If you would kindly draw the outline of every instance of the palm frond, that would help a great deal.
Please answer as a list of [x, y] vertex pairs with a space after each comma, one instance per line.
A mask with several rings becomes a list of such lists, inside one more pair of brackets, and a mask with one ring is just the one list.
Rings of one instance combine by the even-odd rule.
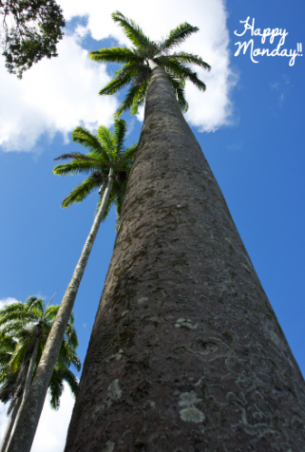
[[146, 37], [140, 27], [132, 20], [126, 18], [123, 14], [117, 11], [111, 15], [114, 21], [119, 23], [119, 24], [123, 29], [126, 35], [136, 47], [144, 47], [149, 45], [150, 41], [148, 37]]
[[96, 163], [98, 160], [88, 156], [81, 153], [71, 153], [67, 154], [63, 154], [60, 156], [52, 160], [55, 161], [62, 159], [72, 159], [70, 158], [84, 160]]
[[[8, 312], [6, 315], [0, 316], [0, 328], [2, 325], [17, 324], [20, 328], [23, 324], [31, 322], [37, 322], [39, 319], [39, 313], [31, 311], [18, 311], [16, 312], [12, 311], [14, 312]], [[0, 331], [3, 331], [2, 327]]]
[[65, 333], [65, 342], [66, 342], [68, 347], [72, 350], [74, 350], [77, 348], [78, 344], [78, 340], [76, 332], [72, 325], [69, 323], [66, 328]]
[[125, 47], [113, 47], [111, 48], [105, 48], [95, 51], [91, 51], [89, 55], [92, 60], [97, 61], [105, 62], [109, 63], [113, 62], [120, 63], [136, 63], [141, 61], [141, 59], [134, 51], [129, 49]]
[[179, 62], [187, 63], [190, 64], [194, 64], [203, 68], [209, 71], [212, 68], [209, 64], [202, 60], [202, 58], [196, 55], [190, 54], [186, 52], [178, 52], [180, 53], [175, 53], [168, 55], [162, 55], [159, 57], [155, 58], [155, 59], [157, 63], [162, 65], [166, 60], [167, 59], [173, 59]]
[[55, 369], [51, 378], [50, 387], [51, 398], [50, 402], [53, 409], [58, 409], [60, 405], [60, 396], [62, 395], [64, 388], [63, 381], [67, 382], [74, 396], [77, 395], [79, 383], [73, 373], [66, 368], [64, 369]]
[[62, 378], [61, 377], [60, 372], [55, 369], [53, 372], [50, 383], [49, 388], [51, 396], [51, 398], [50, 403], [52, 408], [56, 410], [59, 408], [60, 402], [60, 398], [63, 392], [64, 387]]
[[118, 153], [121, 151], [123, 146], [127, 127], [126, 121], [122, 119], [116, 119], [115, 121], [114, 128], [114, 132], [113, 132], [115, 148]]
[[167, 73], [168, 76], [173, 89], [176, 95], [177, 99], [178, 102], [182, 112], [186, 112], [188, 109], [188, 104], [185, 97], [184, 87], [185, 83], [183, 81], [175, 79], [171, 74]]
[[49, 306], [48, 306], [44, 313], [44, 315], [43, 317], [45, 322], [53, 322], [58, 312], [60, 305], [51, 305]]
[[65, 197], [61, 204], [61, 206], [65, 208], [75, 203], [79, 203], [83, 201], [93, 190], [97, 188], [97, 185], [95, 181], [90, 177], [86, 179], [82, 182], [82, 183], [75, 187], [67, 197]]
[[25, 305], [28, 312], [34, 313], [35, 312], [40, 317], [44, 310], [44, 304], [43, 299], [32, 296], [25, 301]]
[[117, 73], [116, 77], [112, 80], [102, 89], [99, 92], [100, 95], [110, 95], [114, 94], [118, 91], [125, 86], [129, 84], [133, 77], [133, 73], [123, 72], [123, 69], [121, 70], [122, 74], [118, 73]]
[[144, 80], [139, 86], [139, 89], [136, 95], [133, 100], [133, 103], [130, 109], [131, 115], [135, 115], [138, 111], [138, 108], [139, 106], [144, 104], [148, 88], [149, 85], [148, 80]]
[[171, 30], [167, 38], [162, 42], [160, 46], [162, 49], [166, 49], [168, 50], [173, 47], [179, 45], [188, 37], [193, 33], [197, 32], [199, 29], [198, 27], [194, 27], [186, 22], [181, 24], [177, 27], [175, 29]]
[[90, 172], [94, 170], [100, 169], [100, 164], [92, 162], [93, 161], [82, 161], [78, 160], [65, 164], [60, 164], [56, 166], [53, 170], [53, 173], [57, 175], [66, 175], [75, 174], [86, 173]]
[[71, 358], [71, 364], [75, 366], [75, 367], [79, 372], [81, 369], [81, 362], [79, 358], [75, 353]]
[[80, 127], [75, 128], [72, 134], [72, 140], [87, 149], [91, 152], [97, 153], [101, 155], [104, 155], [104, 150], [100, 142], [96, 136], [88, 130], [83, 128], [84, 127], [78, 126]]
[[[121, 215], [122, 208], [125, 196], [125, 192], [120, 195], [118, 193], [116, 197], [115, 196], [115, 201], [114, 201], [116, 209], [116, 217], [117, 215], [116, 222], [116, 231], [118, 228], [120, 223]], [[126, 188], [125, 189], [126, 191]]]
[[3, 307], [0, 312], [0, 318], [4, 316], [8, 313], [17, 311], [23, 312], [24, 310], [24, 304], [21, 302], [17, 302]]
[[107, 127], [103, 126], [99, 126], [97, 130], [97, 134], [98, 138], [102, 145], [107, 156], [107, 161], [108, 165], [110, 164], [109, 151], [111, 152], [113, 149], [113, 142], [111, 134]]
[[205, 91], [206, 89], [206, 85], [197, 77], [197, 73], [192, 71], [190, 68], [179, 62], [173, 59], [166, 59], [166, 63], [164, 60], [163, 66], [167, 73], [181, 80], [189, 80], [200, 90]]
[[125, 99], [116, 113], [115, 116], [119, 116], [125, 111], [128, 109], [132, 109], [131, 108], [133, 104], [136, 100], [141, 92], [141, 85], [137, 85], [135, 86], [131, 86], [125, 98]]

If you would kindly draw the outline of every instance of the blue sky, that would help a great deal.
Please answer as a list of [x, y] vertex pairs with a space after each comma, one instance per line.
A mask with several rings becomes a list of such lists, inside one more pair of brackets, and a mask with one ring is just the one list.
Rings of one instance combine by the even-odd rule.
[[[304, 284], [305, 226], [304, 201], [305, 188], [304, 177], [305, 56], [296, 57], [294, 66], [289, 66], [289, 57], [258, 56], [256, 64], [251, 61], [249, 52], [235, 56], [236, 42], [254, 40], [254, 48], [276, 48], [279, 36], [270, 44], [268, 38], [263, 45], [258, 36], [252, 36], [249, 30], [240, 38], [233, 31], [242, 32], [244, 25], [239, 22], [255, 17], [255, 28], [284, 28], [288, 33], [282, 48], [297, 50], [297, 42], [305, 46], [304, 31], [305, 7], [301, 2], [232, 0], [226, 3], [192, 0], [187, 11], [178, 11], [184, 3], [178, 3], [174, 26], [186, 20], [200, 28], [206, 26], [210, 13], [211, 30], [207, 25], [206, 40], [191, 41], [190, 52], [194, 47], [208, 63], [219, 52], [210, 75], [200, 75], [207, 85], [207, 92], [198, 96], [190, 90], [190, 124], [217, 179], [250, 257], [301, 369], [305, 375], [305, 358], [304, 354], [305, 330]], [[52, 74], [53, 60], [48, 61], [46, 73], [42, 62], [16, 86], [2, 69], [0, 74], [6, 84], [5, 103], [0, 106], [0, 120], [11, 109], [11, 97], [18, 120], [13, 115], [7, 120], [6, 129], [0, 127], [0, 208], [1, 215], [0, 230], [0, 301], [10, 297], [23, 301], [32, 294], [48, 298], [59, 288], [53, 303], [60, 302], [74, 269], [93, 220], [97, 194], [93, 194], [81, 204], [62, 210], [59, 203], [82, 178], [78, 177], [59, 177], [52, 174], [53, 158], [63, 153], [83, 150], [69, 140], [73, 128], [81, 124], [91, 127], [101, 124], [112, 126], [108, 111], [115, 111], [116, 103], [103, 104], [97, 93], [105, 84], [115, 67], [96, 68], [86, 62], [87, 52], [81, 55], [83, 66], [79, 69], [71, 62], [74, 72], [63, 71]], [[80, 342], [78, 352], [83, 362], [115, 239], [115, 212], [112, 211], [108, 220], [100, 228], [77, 298], [75, 307], [76, 327]], [[104, 24], [115, 33], [98, 41], [98, 29], [93, 21], [95, 0], [89, 0], [88, 18], [76, 19], [69, 23], [70, 45], [73, 38], [80, 48], [90, 50], [111, 45], [123, 39], [117, 32], [117, 26], [110, 21]], [[65, 102], [54, 102], [54, 117], [49, 116], [37, 106], [45, 104], [49, 92], [61, 82], [58, 74], [67, 79], [63, 88], [57, 87]], [[110, 10], [120, 9], [125, 15], [133, 16], [146, 30], [147, 10], [136, 10], [137, 0], [128, 2], [135, 9], [134, 16], [116, 0]], [[142, 122], [126, 113], [125, 117], [130, 129], [127, 146], [139, 139]], [[68, 18], [76, 14], [64, 0], [62, 4]], [[35, 106], [36, 116], [31, 109], [27, 117], [27, 105]], [[217, 7], [224, 13], [224, 21], [220, 21]], [[75, 39], [75, 30], [78, 24], [83, 25]], [[170, 0], [165, 0], [165, 9], [174, 3]], [[28, 83], [31, 95], [21, 86]], [[160, 37], [164, 35], [163, 26], [160, 21]], [[21, 127], [31, 117], [26, 130]], [[71, 84], [73, 92], [66, 94]], [[215, 39], [215, 28], [220, 40]]]

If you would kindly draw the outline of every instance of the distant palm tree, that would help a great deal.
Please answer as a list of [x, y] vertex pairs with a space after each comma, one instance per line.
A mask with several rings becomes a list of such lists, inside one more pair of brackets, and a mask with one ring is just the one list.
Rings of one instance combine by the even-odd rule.
[[179, 45], [189, 36], [200, 29], [191, 25], [186, 22], [180, 25], [170, 32], [167, 38], [160, 42], [151, 41], [134, 21], [126, 18], [123, 14], [118, 11], [112, 14], [113, 20], [118, 23], [124, 29], [125, 33], [132, 43], [134, 47], [130, 48], [122, 47], [118, 47], [106, 48], [91, 52], [90, 57], [95, 61], [123, 63], [123, 67], [115, 73], [115, 78], [105, 87], [98, 94], [104, 94], [111, 95], [126, 86], [129, 86], [129, 90], [123, 103], [116, 113], [120, 116], [125, 110], [130, 108], [132, 114], [136, 114], [140, 105], [144, 103], [151, 78], [153, 69], [157, 66], [163, 68], [168, 77], [179, 104], [182, 111], [187, 111], [188, 104], [185, 98], [184, 91], [185, 81], [190, 80], [200, 91], [205, 91], [206, 85], [197, 77], [197, 73], [186, 65], [190, 63], [204, 68], [210, 71], [210, 65], [205, 62], [199, 56], [184, 52], [172, 52], [173, 47]]
[[[10, 402], [8, 412], [10, 416], [5, 434], [0, 447], [1, 452], [5, 452], [13, 428], [18, 422], [18, 413], [20, 413], [28, 394], [32, 380], [43, 351], [48, 336], [60, 306], [52, 305], [46, 307], [42, 298], [29, 297], [25, 303], [17, 302], [3, 308], [0, 312], [0, 400], [5, 403]], [[71, 315], [65, 332], [65, 336], [62, 342], [55, 369], [49, 386], [51, 394], [51, 406], [56, 410], [59, 406], [59, 400], [63, 390], [63, 381], [67, 382], [73, 394], [76, 395], [78, 387], [78, 381], [69, 368], [72, 363], [80, 371], [80, 361], [75, 351], [78, 345], [77, 335], [73, 326], [74, 322], [73, 314]]]
[[[99, 188], [98, 192], [100, 196], [97, 206], [97, 212], [103, 202], [104, 213], [101, 220], [106, 219], [112, 204], [115, 204], [117, 213], [117, 223], [118, 225], [129, 173], [135, 154], [137, 147], [137, 143], [127, 149], [123, 149], [124, 141], [126, 133], [126, 122], [121, 119], [116, 119], [114, 126], [114, 132], [112, 133], [104, 126], [99, 127], [96, 135], [81, 127], [76, 128], [72, 135], [72, 140], [80, 144], [89, 150], [88, 154], [76, 153], [64, 154], [53, 160], [66, 159], [73, 159], [70, 163], [57, 165], [52, 172], [58, 175], [63, 175], [91, 173], [80, 185], [76, 186], [66, 198], [62, 202], [62, 207], [67, 207], [75, 203], [79, 203], [93, 191]], [[107, 181], [110, 178], [111, 183], [110, 192], [108, 199], [102, 196], [106, 189]]]
[[76, 128], [71, 136], [73, 140], [89, 150], [88, 154], [74, 153], [62, 155], [54, 160], [72, 158], [70, 163], [58, 165], [54, 169], [54, 173], [60, 175], [86, 173], [92, 173], [81, 184], [74, 188], [71, 192], [62, 202], [62, 206], [66, 207], [76, 202], [80, 202], [90, 193], [99, 187], [100, 198], [98, 204], [98, 209], [93, 224], [70, 282], [61, 303], [58, 314], [48, 338], [42, 357], [38, 366], [28, 399], [22, 416], [26, 415], [27, 410], [32, 408], [34, 403], [37, 408], [35, 415], [31, 417], [31, 432], [27, 434], [27, 446], [24, 442], [17, 448], [31, 446], [36, 430], [45, 397], [54, 369], [67, 323], [70, 317], [79, 286], [87, 264], [89, 256], [102, 220], [106, 218], [112, 202], [117, 206], [118, 221], [122, 205], [129, 173], [137, 148], [137, 143], [124, 150], [124, 141], [127, 129], [125, 120], [117, 119], [112, 133], [104, 126], [99, 127], [96, 135], [81, 127]]

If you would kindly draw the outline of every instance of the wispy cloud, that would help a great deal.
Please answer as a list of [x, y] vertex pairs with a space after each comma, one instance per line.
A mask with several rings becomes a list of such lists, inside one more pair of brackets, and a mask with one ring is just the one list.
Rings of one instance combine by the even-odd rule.
[[7, 297], [0, 300], [0, 310], [4, 308], [6, 306], [17, 302], [20, 301], [16, 299], [11, 297]]
[[288, 85], [290, 84], [290, 80], [286, 74], [282, 74], [282, 80], [273, 82], [270, 83], [270, 88], [278, 93], [277, 102], [279, 107], [281, 108], [286, 97], [288, 93]]
[[228, 146], [228, 149], [232, 151], [237, 151], [242, 149], [242, 143], [238, 142], [236, 143], [232, 143], [232, 144]]

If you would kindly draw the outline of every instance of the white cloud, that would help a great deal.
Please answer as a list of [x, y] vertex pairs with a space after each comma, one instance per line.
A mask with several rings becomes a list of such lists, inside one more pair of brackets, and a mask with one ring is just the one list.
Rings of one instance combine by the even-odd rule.
[[[149, 3], [142, 0], [130, 0], [127, 5], [126, 0], [114, 0], [110, 2], [101, 2], [97, 0], [76, 1], [59, 0], [67, 20], [77, 16], [88, 16], [87, 26], [78, 25], [73, 36], [66, 36], [58, 47], [59, 57], [50, 60], [44, 59], [25, 73], [22, 81], [7, 73], [2, 61], [0, 67], [1, 84], [0, 93], [2, 100], [0, 110], [0, 144], [4, 150], [35, 150], [35, 145], [41, 135], [45, 133], [52, 137], [58, 131], [66, 138], [71, 130], [81, 123], [91, 129], [100, 124], [110, 126], [113, 121], [113, 114], [118, 105], [115, 97], [98, 97], [98, 92], [110, 79], [105, 65], [93, 62], [88, 57], [88, 52], [82, 49], [79, 44], [82, 38], [90, 32], [94, 39], [98, 40], [112, 36], [122, 44], [131, 45], [119, 26], [112, 21], [111, 13], [118, 10], [135, 20], [153, 40], [160, 40], [173, 28], [182, 22], [186, 21], [201, 28], [199, 32], [187, 39], [180, 50], [186, 50], [199, 55], [213, 67], [210, 73], [197, 68], [200, 78], [207, 84], [207, 91], [203, 94], [190, 84], [185, 87], [189, 108], [186, 119], [202, 131], [213, 131], [221, 126], [229, 123], [232, 109], [229, 95], [234, 79], [229, 66], [229, 54], [228, 47], [229, 37], [226, 25], [226, 13], [224, 0], [188, 0], [187, 7], [183, 0], [157, 0]], [[136, 117], [141, 120], [141, 114]]]
[[[61, 398], [60, 407], [57, 411], [51, 409], [49, 400], [50, 400], [49, 394], [47, 397], [42, 414], [41, 416], [31, 452], [63, 452], [68, 428], [75, 400], [65, 382], [65, 389]], [[2, 438], [6, 425], [8, 417], [6, 415], [7, 406], [0, 402], [0, 437]]]
[[5, 306], [18, 302], [18, 300], [14, 298], [8, 297], [7, 298], [1, 299], [0, 302], [0, 310], [4, 308]]
[[118, 105], [115, 98], [98, 96], [98, 92], [110, 79], [104, 66], [95, 63], [88, 58], [88, 52], [80, 47], [77, 42], [77, 36], [65, 36], [58, 47], [59, 58], [42, 60], [25, 73], [22, 80], [18, 80], [15, 76], [8, 74], [4, 66], [4, 62], [0, 60], [0, 75], [1, 79], [0, 92], [1, 101], [0, 112], [0, 145], [6, 151], [18, 150], [23, 151], [32, 150], [40, 136], [45, 133], [52, 137], [56, 132], [60, 132], [67, 139], [69, 133], [80, 124], [89, 128], [95, 127], [99, 124], [110, 126], [113, 120], [113, 115]]

